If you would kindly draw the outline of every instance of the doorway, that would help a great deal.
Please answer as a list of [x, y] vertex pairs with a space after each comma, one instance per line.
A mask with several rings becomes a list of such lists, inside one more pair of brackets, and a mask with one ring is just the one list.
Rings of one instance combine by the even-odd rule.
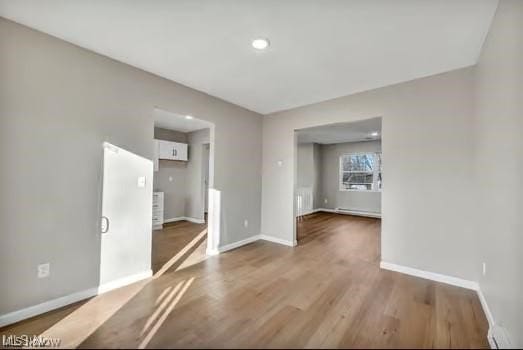
[[153, 185], [154, 189], [153, 218], [152, 249], [151, 263], [154, 273], [165, 269], [174, 270], [187, 266], [186, 260], [197, 262], [205, 259], [208, 242], [208, 199], [212, 170], [210, 163], [213, 149], [213, 137], [214, 126], [210, 123], [196, 117], [182, 115], [156, 108], [154, 112], [154, 131], [153, 142], [156, 152], [155, 168]]
[[[295, 130], [295, 208], [296, 226], [295, 235], [298, 245], [303, 244], [310, 232], [319, 232], [306, 221], [313, 218], [317, 221], [331, 221], [338, 215], [347, 215], [357, 218], [368, 218], [372, 221], [381, 220], [381, 199], [383, 182], [381, 118], [372, 118], [353, 122], [330, 124], [303, 129]], [[341, 224], [332, 226], [342, 229], [343, 218], [335, 221]], [[381, 234], [378, 234], [376, 247], [379, 251]], [[366, 220], [354, 219], [353, 221], [363, 222]]]

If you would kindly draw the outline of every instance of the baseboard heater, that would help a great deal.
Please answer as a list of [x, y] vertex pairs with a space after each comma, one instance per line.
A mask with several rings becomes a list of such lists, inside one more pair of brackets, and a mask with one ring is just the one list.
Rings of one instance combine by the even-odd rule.
[[377, 218], [381, 218], [381, 213], [370, 212], [355, 210], [343, 208], [337, 208], [336, 207], [335, 212], [342, 214], [346, 214], [350, 215], [361, 216]]

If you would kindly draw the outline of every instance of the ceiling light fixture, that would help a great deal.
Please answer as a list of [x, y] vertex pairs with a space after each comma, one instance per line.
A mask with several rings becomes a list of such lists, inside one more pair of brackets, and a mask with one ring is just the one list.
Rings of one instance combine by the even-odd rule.
[[375, 137], [379, 135], [379, 133], [377, 132], [373, 132], [372, 131], [371, 136]]
[[186, 115], [185, 118], [186, 119], [190, 120], [193, 119], [193, 116], [189, 115]]
[[259, 50], [263, 50], [267, 48], [270, 44], [268, 39], [263, 38], [259, 38], [252, 41], [252, 45], [255, 49]]

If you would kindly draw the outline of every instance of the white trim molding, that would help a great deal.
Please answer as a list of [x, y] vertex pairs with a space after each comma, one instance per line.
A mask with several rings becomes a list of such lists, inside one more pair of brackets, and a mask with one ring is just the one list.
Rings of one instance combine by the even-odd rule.
[[41, 314], [86, 299], [93, 297], [97, 295], [97, 288], [92, 288], [90, 289], [74, 293], [54, 299], [48, 301], [6, 314], [0, 316], [0, 327], [15, 323]]
[[15, 323], [59, 308], [102, 294], [111, 290], [125, 286], [134, 283], [152, 276], [152, 269], [144, 272], [129, 276], [107, 283], [103, 285], [67, 295], [19, 310], [8, 313], [9, 314], [0, 315], [0, 327]]
[[297, 246], [297, 242], [296, 240], [292, 241], [286, 240], [279, 238], [263, 234], [262, 234], [258, 236], [260, 240], [263, 240], [275, 243], [280, 244], [291, 247]]
[[255, 235], [245, 239], [238, 241], [222, 246], [218, 247], [218, 253], [222, 253], [242, 246], [252, 243], [259, 240], [259, 235]]
[[[350, 215], [368, 217], [377, 218], [381, 218], [381, 213], [371, 212], [353, 210], [337, 208], [336, 209], [322, 208], [318, 208], [313, 210], [310, 214], [318, 212], [336, 213], [337, 214]], [[309, 214], [304, 214], [307, 215]]]
[[150, 270], [139, 273], [131, 275], [103, 284], [98, 287], [98, 294], [102, 294], [115, 289], [137, 282], [148, 278], [152, 277], [152, 269], [148, 269]]
[[485, 297], [481, 289], [480, 288], [477, 292], [482, 308], [486, 316], [489, 325], [488, 336], [487, 336], [489, 343], [491, 349], [498, 349], [513, 348], [512, 342], [508, 333], [503, 327], [496, 325], [493, 315], [489, 307]]
[[476, 291], [480, 290], [479, 289], [479, 285], [477, 282], [446, 275], [436, 273], [422, 270], [405, 266], [395, 264], [383, 261], [380, 261], [380, 268], [387, 270], [398, 272], [434, 281], [456, 286]]
[[335, 212], [341, 214], [351, 215], [376, 218], [381, 218], [381, 213], [363, 211], [346, 209], [340, 208], [336, 208]]
[[199, 224], [204, 224], [205, 222], [205, 220], [196, 218], [188, 217], [182, 216], [184, 217], [178, 217], [167, 219], [166, 219], [162, 222], [167, 223], [168, 223], [180, 221], [187, 221]]
[[245, 239], [225, 245], [220, 247], [216, 250], [211, 250], [207, 249], [207, 255], [215, 255], [237, 248], [254, 242], [259, 240], [263, 240], [283, 245], [293, 247], [297, 245], [297, 241], [290, 241], [270, 236], [261, 234], [259, 235], [255, 235]]

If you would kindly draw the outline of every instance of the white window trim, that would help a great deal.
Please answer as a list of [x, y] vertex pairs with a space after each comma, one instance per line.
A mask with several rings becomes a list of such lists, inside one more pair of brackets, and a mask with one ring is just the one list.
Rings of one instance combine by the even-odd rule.
[[[375, 189], [375, 187], [378, 187], [378, 177], [380, 170], [378, 166], [373, 166], [373, 178], [372, 189], [368, 190], [356, 189], [347, 189], [343, 187], [343, 173], [349, 171], [343, 171], [343, 158], [347, 156], [355, 156], [360, 155], [373, 154], [375, 158], [377, 154], [382, 152], [358, 152], [356, 153], [344, 153], [339, 156], [339, 177], [338, 181], [339, 187], [339, 191], [344, 192], [381, 192], [382, 188]], [[353, 171], [350, 173], [371, 173], [366, 171]]]

